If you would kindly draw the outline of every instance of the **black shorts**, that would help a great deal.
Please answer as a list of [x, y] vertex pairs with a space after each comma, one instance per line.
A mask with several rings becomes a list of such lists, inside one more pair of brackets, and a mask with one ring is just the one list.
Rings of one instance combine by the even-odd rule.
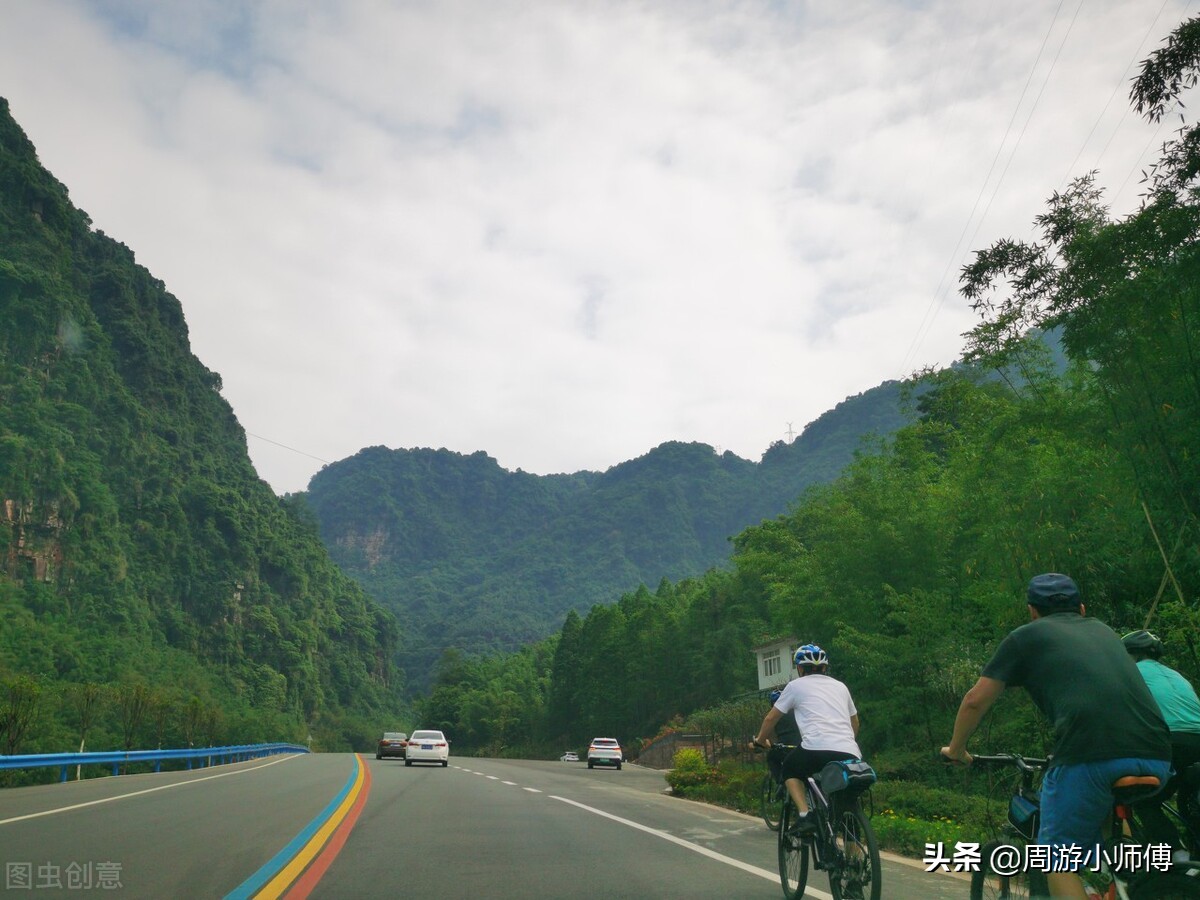
[[772, 745], [767, 752], [767, 762], [769, 770], [776, 781], [783, 781], [782, 769], [783, 763], [787, 756], [794, 751], [782, 749], [776, 745]]
[[829, 762], [857, 758], [854, 754], [843, 751], [829, 750], [812, 750], [802, 747], [798, 747], [784, 759], [782, 767], [785, 780], [793, 778], [803, 779], [815, 774], [819, 771]]

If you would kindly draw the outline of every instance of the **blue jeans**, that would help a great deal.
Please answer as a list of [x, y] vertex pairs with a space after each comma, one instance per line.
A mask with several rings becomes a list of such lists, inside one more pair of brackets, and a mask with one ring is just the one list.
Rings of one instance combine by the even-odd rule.
[[1165, 785], [1172, 772], [1170, 761], [1136, 758], [1123, 758], [1054, 766], [1047, 770], [1042, 783], [1038, 843], [1057, 847], [1076, 846], [1088, 852], [1103, 841], [1102, 831], [1114, 804], [1112, 785], [1118, 778], [1131, 775], [1154, 775]]

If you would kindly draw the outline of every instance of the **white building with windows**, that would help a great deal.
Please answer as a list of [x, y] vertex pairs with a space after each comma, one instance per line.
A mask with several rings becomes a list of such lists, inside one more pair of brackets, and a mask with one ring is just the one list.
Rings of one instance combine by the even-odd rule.
[[786, 637], [751, 648], [757, 659], [758, 685], [760, 691], [767, 691], [784, 686], [787, 682], [796, 677], [795, 669], [791, 662], [795, 650], [799, 645], [795, 637]]

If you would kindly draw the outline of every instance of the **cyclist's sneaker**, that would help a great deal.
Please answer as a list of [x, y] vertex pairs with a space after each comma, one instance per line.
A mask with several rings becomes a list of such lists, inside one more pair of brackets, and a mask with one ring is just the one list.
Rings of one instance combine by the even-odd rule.
[[815, 829], [815, 818], [811, 811], [802, 814], [798, 814], [790, 826], [788, 832], [793, 835], [800, 835], [811, 834]]

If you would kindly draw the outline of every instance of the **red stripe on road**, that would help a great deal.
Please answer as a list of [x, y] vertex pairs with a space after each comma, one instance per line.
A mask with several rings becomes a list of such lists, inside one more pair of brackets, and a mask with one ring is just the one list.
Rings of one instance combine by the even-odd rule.
[[366, 803], [371, 783], [370, 768], [364, 765], [364, 781], [360, 792], [353, 806], [319, 855], [285, 895], [285, 900], [305, 900], [316, 886], [341, 851], [361, 812]]

